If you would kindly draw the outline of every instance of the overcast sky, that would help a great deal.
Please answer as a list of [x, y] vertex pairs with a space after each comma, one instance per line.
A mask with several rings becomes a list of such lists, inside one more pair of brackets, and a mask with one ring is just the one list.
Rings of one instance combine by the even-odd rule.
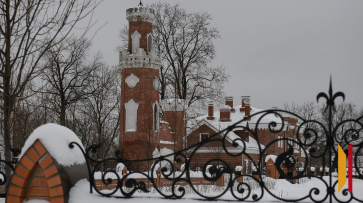
[[[251, 106], [266, 109], [274, 106], [282, 108], [284, 103], [292, 101], [299, 103], [310, 101], [316, 101], [316, 95], [320, 92], [328, 92], [329, 78], [332, 74], [334, 92], [341, 91], [345, 93], [346, 101], [355, 103], [359, 108], [363, 106], [363, 0], [349, 1], [306, 1], [293, 1], [289, 0], [281, 1], [261, 1], [257, 0], [245, 1], [178, 0], [167, 0], [171, 5], [178, 4], [189, 12], [209, 12], [213, 18], [210, 24], [220, 31], [221, 39], [215, 40], [217, 58], [210, 64], [216, 66], [222, 64], [227, 67], [227, 73], [231, 76], [225, 90], [228, 96], [234, 96], [235, 105], [240, 104], [242, 95], [251, 95]], [[137, 7], [138, 0], [106, 0], [99, 5], [93, 17], [97, 22], [94, 28], [98, 28], [107, 23], [98, 32], [93, 39], [93, 50], [97, 50], [102, 52], [107, 63], [113, 65], [118, 63], [118, 54], [115, 50], [120, 43], [118, 32], [124, 24], [128, 24], [126, 17], [126, 8]], [[149, 5], [158, 1], [148, 0], [143, 0], [143, 5]]]

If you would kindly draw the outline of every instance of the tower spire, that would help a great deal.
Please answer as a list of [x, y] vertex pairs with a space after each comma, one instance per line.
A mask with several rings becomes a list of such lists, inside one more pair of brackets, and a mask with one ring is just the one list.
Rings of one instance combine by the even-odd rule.
[[142, 7], [143, 5], [141, 1], [142, 0], [139, 1], [141, 2], [137, 5]]

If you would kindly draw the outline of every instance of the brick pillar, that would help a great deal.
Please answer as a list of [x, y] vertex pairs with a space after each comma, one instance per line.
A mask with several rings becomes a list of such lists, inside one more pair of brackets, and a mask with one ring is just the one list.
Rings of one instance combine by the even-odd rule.
[[208, 115], [207, 119], [210, 120], [214, 120], [215, 119], [214, 114], [214, 104], [213, 103], [209, 103], [208, 106]]
[[233, 108], [233, 97], [231, 96], [227, 97], [225, 97], [225, 105], [227, 105], [231, 107], [230, 111], [233, 112], [236, 110]]
[[250, 109], [251, 111], [250, 104], [250, 96], [244, 96], [240, 97], [242, 98], [242, 107], [240, 109], [241, 112], [245, 112], [245, 117], [250, 116]]
[[[163, 100], [161, 103], [161, 107], [164, 113], [163, 118], [164, 121], [168, 122], [171, 129], [170, 128], [171, 132], [172, 135], [171, 140], [176, 142], [175, 151], [178, 151], [183, 149], [183, 139], [186, 134], [185, 120], [187, 107], [185, 101], [181, 99], [166, 99], [168, 100]], [[174, 151], [174, 148], [171, 149]]]
[[10, 185], [8, 189], [6, 203], [20, 203], [26, 200], [45, 200], [54, 203], [61, 203], [65, 202], [65, 196], [61, 178], [56, 164], [45, 148], [38, 139], [27, 151], [23, 157], [19, 160], [20, 164], [17, 165], [10, 181]]
[[225, 105], [221, 107], [220, 110], [220, 121], [223, 122], [229, 122], [231, 121], [230, 114], [230, 108], [231, 110], [230, 106], [226, 105]]

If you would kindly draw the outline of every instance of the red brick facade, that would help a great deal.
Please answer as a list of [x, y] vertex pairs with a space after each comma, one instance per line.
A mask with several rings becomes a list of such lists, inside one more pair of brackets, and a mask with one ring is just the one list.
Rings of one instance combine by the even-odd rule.
[[[259, 128], [257, 134], [258, 132], [258, 141], [263, 145], [267, 147], [266, 152], [262, 158], [264, 163], [266, 156], [271, 154], [275, 155], [279, 155], [283, 153], [288, 150], [288, 141], [277, 141], [268, 146], [270, 142], [280, 139], [289, 139], [296, 140], [296, 130], [297, 118], [285, 117], [283, 119], [289, 123], [289, 129], [286, 125], [284, 130], [278, 133], [273, 133], [267, 128]], [[216, 147], [211, 144], [206, 144], [206, 148], [210, 147], [210, 153], [202, 150], [198, 150], [191, 160], [191, 167], [201, 167], [208, 161], [212, 159], [219, 158], [225, 160], [229, 166], [233, 169], [237, 166], [244, 166], [247, 159], [248, 163], [248, 166], [252, 166], [251, 161], [247, 156], [243, 156], [232, 157], [221, 151], [217, 152], [212, 149]], [[207, 133], [211, 136], [223, 129], [213, 129], [206, 124], [202, 124], [197, 128], [193, 131], [188, 134], [187, 141], [187, 145], [191, 146], [199, 142], [201, 138], [201, 133]], [[294, 149], [294, 153], [293, 155], [299, 163], [300, 168], [301, 166], [301, 162], [304, 162], [304, 159], [301, 159], [301, 149], [293, 141], [291, 144]], [[250, 136], [255, 139], [253, 135], [245, 130], [235, 130], [234, 133], [240, 137], [243, 141], [249, 142], [249, 138]], [[247, 153], [257, 165], [258, 164], [260, 155], [256, 149], [255, 152], [247, 152]], [[232, 147], [231, 143], [227, 142], [226, 147]], [[275, 178], [274, 172], [270, 174]], [[221, 117], [223, 112], [221, 111]], [[220, 136], [215, 138], [221, 138]], [[250, 129], [253, 131], [255, 129]], [[265, 166], [265, 163], [262, 164]]]
[[176, 143], [175, 151], [179, 151], [183, 149], [184, 148], [183, 143], [183, 138], [186, 132], [184, 131], [186, 130], [185, 125], [185, 120], [186, 112], [184, 111], [164, 111], [164, 115], [163, 120], [167, 121], [169, 124], [170, 129], [171, 127], [171, 133], [168, 140], [175, 141]]
[[[159, 103], [159, 91], [155, 90], [153, 86], [153, 78], [159, 76], [159, 70], [155, 69], [139, 67], [141, 68], [126, 68], [122, 70], [121, 96], [120, 129], [119, 147], [124, 157], [131, 159], [141, 159], [147, 157], [145, 147], [151, 148], [149, 145], [157, 146], [158, 135], [159, 129], [154, 129], [153, 106], [155, 102]], [[132, 99], [139, 104], [137, 111], [137, 123], [136, 132], [125, 132], [126, 117], [125, 102], [127, 102]], [[139, 78], [139, 82], [132, 88], [125, 83], [125, 78], [131, 74], [133, 74]]]
[[[147, 65], [147, 61], [155, 60], [155, 51], [148, 52], [148, 36], [152, 31], [152, 26], [153, 11], [142, 8], [128, 9], [129, 31], [129, 41], [128, 50], [131, 54], [132, 48], [132, 35], [136, 30], [141, 34], [139, 45], [145, 52], [140, 50], [127, 56], [122, 53], [120, 62], [122, 69], [121, 95], [120, 130], [119, 147], [124, 158], [129, 159], [139, 159], [152, 158], [152, 153], [155, 148], [161, 149], [165, 147], [174, 151], [178, 151], [198, 143], [203, 139], [216, 133], [221, 130], [209, 125], [201, 125], [195, 129], [186, 136], [185, 111], [184, 107], [180, 108], [182, 104], [175, 101], [175, 106], [168, 100], [166, 104], [161, 101], [161, 105], [163, 109], [163, 122], [157, 125], [157, 130], [155, 123], [155, 102], [160, 105], [159, 98], [159, 91], [154, 89], [153, 80], [159, 77], [159, 69], [152, 64]], [[260, 153], [257, 146], [253, 139], [259, 143], [267, 147], [266, 151], [263, 155], [262, 160], [264, 162], [266, 156], [271, 154], [278, 155], [288, 150], [287, 141], [274, 141], [280, 139], [292, 139], [296, 140], [295, 134], [297, 122], [296, 118], [285, 117], [284, 121], [288, 122], [288, 129], [286, 126], [280, 133], [273, 133], [268, 128], [268, 123], [262, 123], [257, 130], [258, 138], [254, 137], [252, 133], [239, 129], [234, 132], [237, 136], [246, 142], [252, 141], [249, 145], [256, 145], [255, 147], [251, 147], [247, 153], [241, 156], [230, 156], [225, 153], [222, 148], [221, 143], [213, 142], [207, 144], [201, 148], [191, 159], [191, 167], [202, 167], [207, 162], [212, 159], [222, 159], [225, 163], [221, 165], [227, 165], [233, 169], [237, 166], [242, 166], [246, 164], [249, 166], [257, 165], [259, 161]], [[237, 121], [232, 119], [231, 114], [235, 120], [237, 114], [243, 115], [240, 119], [250, 116], [251, 112], [250, 101], [250, 96], [242, 96], [242, 105], [237, 108], [233, 106], [233, 97], [225, 97], [226, 101], [224, 106], [220, 108], [219, 117], [215, 115], [213, 105], [209, 104], [206, 122], [222, 122], [224, 127]], [[125, 104], [131, 100], [138, 104], [136, 124], [136, 129], [130, 130], [126, 130], [126, 123], [127, 119], [126, 114]], [[294, 148], [294, 156], [299, 159], [301, 151], [294, 143], [290, 143]], [[130, 76], [134, 77], [133, 82], [137, 80], [136, 84], [130, 86], [126, 79]], [[225, 146], [235, 151], [239, 148], [234, 148], [228, 140]], [[253, 159], [249, 160], [247, 154]], [[215, 138], [221, 139], [222, 135]], [[252, 126], [250, 130], [255, 130]], [[141, 12], [147, 15], [143, 16]], [[261, 165], [265, 166], [265, 162]]]
[[136, 20], [138, 21], [130, 21], [129, 24], [129, 40], [128, 49], [131, 54], [132, 52], [132, 41], [131, 36], [136, 30], [141, 34], [140, 43], [140, 48], [144, 49], [146, 52], [147, 48], [147, 35], [152, 32], [152, 23], [146, 21], [140, 20]]

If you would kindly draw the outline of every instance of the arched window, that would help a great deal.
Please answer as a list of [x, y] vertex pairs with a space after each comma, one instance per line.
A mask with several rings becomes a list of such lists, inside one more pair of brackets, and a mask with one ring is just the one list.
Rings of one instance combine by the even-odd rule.
[[152, 38], [151, 34], [149, 34], [148, 39], [148, 52], [150, 52], [152, 48]]
[[140, 46], [140, 41], [141, 35], [137, 30], [131, 35], [132, 41], [132, 53], [136, 52], [137, 50]]
[[132, 99], [131, 99], [126, 103], [125, 104], [126, 115], [125, 126], [125, 131], [128, 132], [136, 132], [137, 122], [137, 114], [138, 106], [139, 104]]
[[158, 104], [156, 100], [155, 103], [153, 105], [153, 122], [154, 120], [153, 125], [154, 131], [157, 132], [159, 131], [159, 113]]

